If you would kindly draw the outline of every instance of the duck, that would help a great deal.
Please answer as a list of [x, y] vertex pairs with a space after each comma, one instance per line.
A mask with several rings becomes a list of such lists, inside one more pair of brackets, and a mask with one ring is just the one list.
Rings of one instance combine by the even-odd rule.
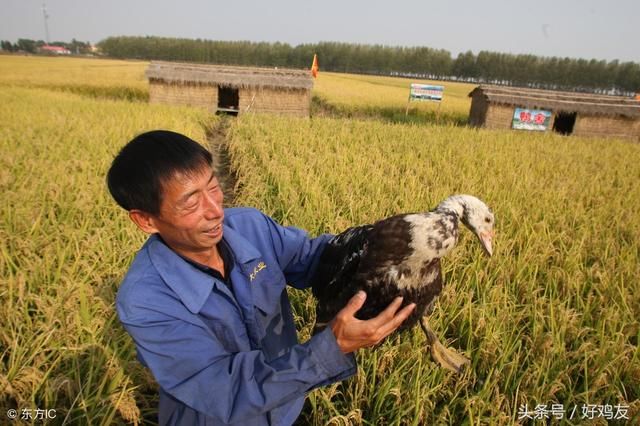
[[366, 302], [356, 314], [357, 318], [364, 320], [377, 316], [398, 296], [403, 296], [403, 306], [414, 302], [417, 306], [396, 332], [409, 329], [419, 323], [425, 334], [432, 358], [444, 368], [459, 373], [469, 364], [469, 359], [442, 344], [427, 321], [444, 286], [440, 260], [453, 250], [459, 239], [459, 226], [460, 222], [475, 234], [484, 252], [489, 256], [493, 256], [493, 247], [495, 218], [491, 209], [480, 198], [465, 194], [456, 194], [448, 197], [434, 209], [428, 212], [400, 214], [379, 220], [374, 223], [351, 227], [331, 238], [324, 248], [310, 282], [313, 294], [316, 300], [316, 318], [314, 334], [324, 329], [337, 314], [358, 291], [363, 290], [367, 295]]

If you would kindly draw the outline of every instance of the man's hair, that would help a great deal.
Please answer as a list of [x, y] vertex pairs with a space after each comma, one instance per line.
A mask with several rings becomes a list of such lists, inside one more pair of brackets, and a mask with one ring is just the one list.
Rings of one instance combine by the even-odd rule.
[[202, 145], [181, 134], [164, 130], [155, 130], [138, 135], [124, 146], [113, 161], [107, 175], [107, 183], [110, 193], [118, 204], [128, 211], [136, 209], [155, 215], [159, 215], [162, 199], [163, 185], [178, 172], [187, 174], [199, 171], [204, 167], [212, 167], [212, 156]]

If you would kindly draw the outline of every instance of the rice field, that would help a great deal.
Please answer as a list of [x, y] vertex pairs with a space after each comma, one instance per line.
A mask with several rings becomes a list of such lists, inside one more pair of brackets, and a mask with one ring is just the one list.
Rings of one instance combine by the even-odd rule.
[[[471, 103], [468, 95], [475, 86], [467, 83], [433, 81], [379, 76], [367, 76], [331, 73], [320, 73], [314, 84], [314, 96], [317, 104], [321, 105], [323, 109], [343, 116], [359, 118], [371, 117], [385, 121], [411, 123], [437, 122], [441, 124], [465, 125], [467, 120]], [[410, 83], [444, 85], [443, 102], [419, 101], [408, 102]]]
[[[135, 362], [135, 350], [118, 324], [113, 307], [114, 295], [124, 271], [144, 238], [113, 203], [106, 189], [105, 174], [111, 160], [124, 141], [145, 130], [164, 128], [183, 132], [198, 140], [205, 139], [204, 123], [210, 123], [211, 117], [198, 110], [152, 106], [145, 103], [102, 99], [60, 91], [3, 83], [0, 92], [0, 180], [3, 201], [0, 207], [0, 355], [0, 424], [5, 424], [7, 409], [55, 409], [56, 418], [53, 424], [101, 424], [134, 423], [144, 418], [154, 419], [157, 404], [153, 381]], [[117, 72], [113, 80], [105, 85], [115, 87], [120, 76]], [[0, 57], [2, 68], [13, 58]]]
[[144, 72], [148, 63], [140, 61], [126, 61], [86, 58], [72, 58], [17, 56], [0, 56], [0, 85], [15, 87], [42, 88], [59, 91], [69, 92], [97, 98], [134, 100], [148, 101], [148, 85]]
[[[585, 405], [626, 405], [637, 414], [640, 385], [639, 319], [640, 206], [638, 144], [601, 140], [586, 140], [513, 132], [497, 133], [454, 127], [393, 125], [349, 120], [312, 120], [297, 124], [295, 134], [284, 135], [295, 124], [278, 118], [248, 118], [235, 127], [231, 140], [235, 166], [246, 180], [240, 182], [244, 203], [260, 206], [285, 223], [299, 225], [316, 233], [336, 232], [355, 224], [368, 223], [395, 213], [428, 210], [452, 193], [471, 193], [485, 200], [493, 209], [497, 219], [496, 254], [487, 260], [469, 232], [464, 233], [458, 248], [443, 263], [448, 284], [433, 315], [433, 326], [455, 347], [470, 356], [473, 368], [459, 378], [436, 367], [425, 352], [423, 335], [419, 329], [360, 356], [362, 374], [352, 381], [314, 392], [310, 398], [314, 409], [307, 413], [308, 423], [401, 424], [517, 424], [521, 406], [561, 404], [568, 410]], [[300, 323], [304, 336], [313, 313], [311, 301], [303, 297]], [[585, 422], [577, 416], [573, 424]]]
[[[445, 342], [471, 359], [471, 367], [460, 376], [437, 367], [428, 355], [420, 329], [392, 337], [377, 349], [359, 352], [359, 374], [351, 380], [311, 392], [301, 422], [314, 425], [387, 425], [638, 424], [640, 411], [640, 145], [624, 141], [584, 139], [519, 132], [477, 130], [458, 125], [394, 123], [361, 112], [368, 107], [402, 109], [409, 89], [397, 79], [320, 74], [314, 93], [330, 105], [351, 113], [352, 118], [293, 119], [269, 116], [245, 116], [232, 122], [227, 139], [232, 165], [238, 175], [235, 203], [260, 208], [285, 224], [305, 228], [315, 235], [369, 222], [391, 214], [430, 209], [451, 193], [472, 193], [489, 203], [497, 217], [495, 256], [486, 259], [471, 234], [463, 230], [458, 248], [442, 262], [448, 284], [432, 315], [432, 326]], [[113, 307], [114, 295], [132, 257], [145, 238], [108, 196], [103, 178], [115, 152], [134, 135], [153, 128], [173, 129], [205, 142], [205, 127], [214, 125], [216, 118], [196, 109], [148, 105], [144, 100], [143, 62], [21, 58], [0, 56], [0, 184], [3, 196], [0, 218], [0, 420], [6, 409], [56, 409], [54, 424], [154, 424], [157, 386], [135, 359], [135, 348], [118, 323]], [[302, 340], [308, 338], [315, 311], [309, 292], [290, 291]], [[468, 114], [467, 88], [460, 88], [457, 104], [451, 88], [451, 114]], [[545, 405], [547, 420], [526, 419], [523, 414]], [[126, 98], [120, 90], [132, 90], [142, 96]], [[627, 418], [607, 419], [606, 409]], [[402, 92], [405, 99], [391, 100]]]

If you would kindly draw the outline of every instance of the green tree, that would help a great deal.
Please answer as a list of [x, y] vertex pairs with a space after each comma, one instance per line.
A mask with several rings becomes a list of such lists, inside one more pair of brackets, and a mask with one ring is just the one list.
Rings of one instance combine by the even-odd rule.
[[5, 51], [12, 52], [16, 51], [17, 49], [17, 47], [13, 45], [10, 41], [5, 40], [1, 40], [3, 41], [0, 41], [0, 48]]
[[36, 53], [36, 43], [34, 40], [28, 39], [18, 39], [17, 44], [17, 46], [18, 50], [30, 53]]

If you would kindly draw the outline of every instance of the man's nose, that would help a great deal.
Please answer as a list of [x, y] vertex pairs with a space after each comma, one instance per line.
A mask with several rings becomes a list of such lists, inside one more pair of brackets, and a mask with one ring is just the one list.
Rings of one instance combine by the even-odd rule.
[[205, 208], [204, 210], [206, 219], [210, 220], [220, 216], [223, 212], [222, 204], [219, 199], [215, 199], [217, 198], [211, 194], [207, 193], [205, 196]]

